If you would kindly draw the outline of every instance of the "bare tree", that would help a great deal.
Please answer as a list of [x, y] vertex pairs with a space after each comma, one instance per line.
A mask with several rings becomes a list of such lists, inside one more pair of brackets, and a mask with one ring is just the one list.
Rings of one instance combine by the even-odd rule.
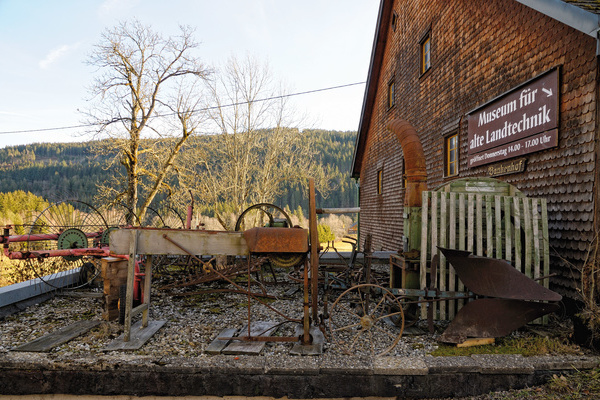
[[105, 32], [89, 59], [87, 63], [98, 68], [99, 73], [90, 90], [94, 101], [85, 113], [89, 122], [95, 126], [94, 137], [98, 139], [108, 138], [108, 141], [98, 141], [98, 152], [112, 155], [109, 167], [116, 171], [114, 182], [106, 182], [101, 189], [103, 197], [111, 201], [123, 201], [142, 220], [150, 204], [158, 193], [169, 189], [169, 176], [174, 172], [175, 160], [190, 137], [196, 133], [201, 122], [201, 115], [196, 112], [200, 99], [199, 82], [207, 78], [209, 72], [193, 54], [198, 45], [193, 39], [193, 29], [181, 26], [179, 36], [164, 37], [136, 21], [130, 24], [123, 23]]
[[216, 79], [208, 81], [209, 95], [208, 114], [216, 133], [199, 140], [192, 151], [186, 151], [187, 162], [183, 163], [187, 171], [182, 176], [182, 183], [194, 192], [203, 204], [212, 206], [214, 214], [225, 229], [232, 229], [235, 221], [227, 215], [240, 215], [245, 208], [252, 204], [274, 201], [281, 192], [286, 182], [303, 182], [309, 177], [315, 177], [320, 183], [321, 192], [325, 194], [326, 182], [325, 175], [314, 151], [310, 139], [294, 126], [294, 114], [288, 104], [288, 98], [279, 86], [273, 81], [268, 67], [249, 56], [241, 61], [234, 57], [230, 58], [223, 69], [217, 75]]

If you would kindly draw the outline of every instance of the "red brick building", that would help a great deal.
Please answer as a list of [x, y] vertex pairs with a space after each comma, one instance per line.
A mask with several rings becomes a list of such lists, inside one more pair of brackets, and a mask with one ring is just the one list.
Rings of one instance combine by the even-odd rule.
[[[598, 230], [600, 129], [598, 125], [600, 72], [598, 35], [600, 6], [592, 1], [530, 0], [432, 0], [428, 1], [382, 0], [378, 20], [352, 170], [352, 175], [360, 181], [360, 233], [372, 233], [374, 250], [402, 250], [404, 204], [411, 185], [430, 191], [456, 178], [493, 176], [512, 185], [529, 197], [546, 198], [548, 205], [550, 251], [576, 264], [585, 258], [587, 248]], [[556, 257], [551, 265], [561, 273], [553, 282], [564, 293], [573, 293], [574, 283], [569, 268]], [[399, 139], [407, 130], [416, 133], [402, 143]], [[526, 110], [528, 103], [536, 108]]]

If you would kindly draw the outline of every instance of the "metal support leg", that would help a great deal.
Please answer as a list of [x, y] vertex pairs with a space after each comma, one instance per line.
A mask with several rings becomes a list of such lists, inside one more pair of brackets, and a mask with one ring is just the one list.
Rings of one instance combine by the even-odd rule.
[[128, 342], [130, 339], [132, 310], [133, 298], [135, 267], [138, 233], [135, 229], [130, 232], [132, 236], [129, 250], [128, 271], [127, 280], [126, 303], [125, 313], [124, 334], [123, 342]]
[[144, 287], [143, 291], [144, 299], [143, 303], [146, 304], [146, 308], [143, 312], [142, 317], [142, 328], [146, 328], [148, 326], [149, 316], [150, 298], [150, 294], [152, 274], [152, 263], [153, 259], [152, 255], [147, 255], [145, 266]]

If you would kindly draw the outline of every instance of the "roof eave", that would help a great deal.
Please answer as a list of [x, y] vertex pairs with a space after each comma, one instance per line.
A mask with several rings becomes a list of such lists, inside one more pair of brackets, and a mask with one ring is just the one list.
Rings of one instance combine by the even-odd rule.
[[564, 24], [569, 26], [579, 31], [598, 39], [598, 32], [600, 28], [600, 16], [576, 6], [565, 2], [561, 0], [515, 0]]

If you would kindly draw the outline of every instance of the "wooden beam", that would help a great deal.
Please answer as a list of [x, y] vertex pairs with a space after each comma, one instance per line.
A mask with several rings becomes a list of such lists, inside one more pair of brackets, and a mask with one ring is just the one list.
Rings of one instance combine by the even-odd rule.
[[198, 255], [248, 255], [248, 248], [241, 232], [194, 230], [161, 229], [145, 228], [118, 229], [110, 233], [110, 251], [116, 254], [128, 254], [131, 231], [134, 230], [138, 232], [137, 254], [188, 255], [182, 249], [165, 239], [164, 235], [192, 253]]
[[485, 345], [492, 344], [495, 342], [495, 338], [470, 338], [461, 343], [457, 344], [456, 347], [468, 347]]
[[79, 321], [43, 336], [37, 339], [11, 349], [11, 351], [34, 352], [48, 352], [53, 348], [69, 341], [74, 338], [87, 332], [101, 323], [101, 321], [87, 320]]
[[131, 329], [131, 333], [130, 340], [126, 341], [124, 339], [125, 334], [120, 335], [120, 336], [112, 341], [101, 350], [103, 351], [126, 350], [139, 350], [167, 321], [149, 321], [148, 327], [142, 328], [142, 321], [138, 321]]

